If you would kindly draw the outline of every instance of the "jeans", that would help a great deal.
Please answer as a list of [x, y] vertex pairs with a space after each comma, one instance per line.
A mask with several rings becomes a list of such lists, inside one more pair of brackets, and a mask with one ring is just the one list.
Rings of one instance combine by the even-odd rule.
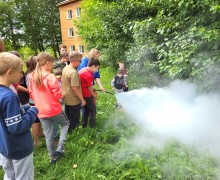
[[92, 96], [88, 97], [84, 97], [85, 102], [86, 100], [86, 105], [82, 107], [82, 126], [83, 128], [87, 127], [88, 123], [88, 119], [89, 121], [89, 125], [91, 128], [95, 127], [96, 119], [96, 107], [94, 101], [94, 97]]
[[67, 131], [68, 133], [69, 123], [68, 119], [66, 116], [62, 111], [61, 113], [55, 116], [46, 118], [40, 118], [45, 136], [46, 140], [46, 143], [48, 151], [50, 157], [53, 158], [53, 157], [55, 153], [55, 146], [54, 139], [53, 126], [54, 122], [56, 122], [61, 125], [60, 136], [58, 144], [58, 148], [60, 146], [64, 146], [66, 139]]

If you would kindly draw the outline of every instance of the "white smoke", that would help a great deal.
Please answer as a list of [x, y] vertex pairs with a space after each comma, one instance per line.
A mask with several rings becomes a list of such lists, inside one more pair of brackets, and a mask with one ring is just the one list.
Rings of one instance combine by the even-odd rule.
[[[220, 148], [219, 144], [220, 134], [220, 96], [216, 94], [197, 94], [195, 85], [192, 84], [185, 81], [175, 81], [165, 88], [145, 88], [124, 93], [116, 94], [117, 99], [122, 105], [124, 110], [131, 116], [132, 116], [136, 123], [146, 128], [160, 140], [166, 141], [171, 138], [175, 138], [186, 144], [195, 145], [207, 150], [213, 155], [220, 157]], [[140, 133], [138, 139], [142, 139]]]

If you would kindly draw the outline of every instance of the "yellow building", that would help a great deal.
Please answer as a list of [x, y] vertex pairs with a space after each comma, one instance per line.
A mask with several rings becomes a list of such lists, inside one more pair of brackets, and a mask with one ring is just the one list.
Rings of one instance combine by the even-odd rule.
[[73, 21], [81, 17], [81, 11], [80, 4], [81, 0], [64, 0], [66, 1], [61, 1], [57, 3], [58, 8], [59, 6], [60, 18], [61, 33], [62, 39], [62, 43], [66, 45], [67, 47], [67, 52], [76, 51], [77, 51], [83, 55], [84, 55], [85, 51], [85, 46], [82, 41], [77, 31], [79, 31], [78, 30], [76, 26], [75, 27]]

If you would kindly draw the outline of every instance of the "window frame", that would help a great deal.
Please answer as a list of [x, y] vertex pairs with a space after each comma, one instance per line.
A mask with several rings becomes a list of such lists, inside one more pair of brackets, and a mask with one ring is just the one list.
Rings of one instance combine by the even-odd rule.
[[80, 17], [81, 15], [81, 8], [79, 7], [78, 6], [75, 10], [75, 15], [76, 17]]
[[67, 10], [67, 19], [72, 19], [73, 18], [72, 14], [72, 10]]
[[84, 54], [84, 45], [78, 45], [78, 51], [80, 54]]
[[[68, 28], [68, 37], [74, 37], [74, 31], [73, 28]], [[72, 30], [72, 31], [71, 31]], [[72, 33], [71, 33], [72, 32]]]

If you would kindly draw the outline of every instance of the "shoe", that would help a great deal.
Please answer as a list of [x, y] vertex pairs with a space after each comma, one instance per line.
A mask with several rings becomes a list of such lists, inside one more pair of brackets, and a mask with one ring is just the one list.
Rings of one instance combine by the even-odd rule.
[[51, 165], [55, 164], [58, 159], [58, 154], [56, 153], [52, 156], [54, 156], [50, 161], [50, 165]]
[[57, 155], [61, 157], [64, 156], [64, 146], [59, 145], [57, 148], [56, 153]]

